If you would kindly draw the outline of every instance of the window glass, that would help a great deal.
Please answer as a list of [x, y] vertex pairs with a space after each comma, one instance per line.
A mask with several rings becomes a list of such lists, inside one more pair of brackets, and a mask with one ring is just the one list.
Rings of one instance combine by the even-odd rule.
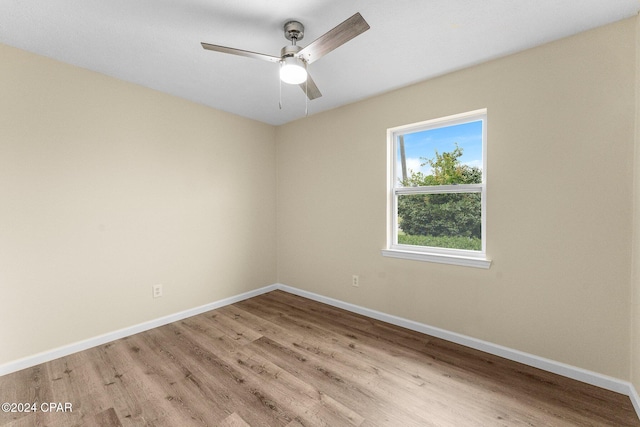
[[444, 193], [436, 194], [398, 195], [398, 213], [397, 236], [398, 244], [417, 246], [424, 246], [478, 251], [482, 249], [481, 193]]
[[399, 186], [416, 186], [482, 183], [482, 140], [483, 136], [482, 121], [471, 122], [418, 131], [397, 135], [396, 171]]

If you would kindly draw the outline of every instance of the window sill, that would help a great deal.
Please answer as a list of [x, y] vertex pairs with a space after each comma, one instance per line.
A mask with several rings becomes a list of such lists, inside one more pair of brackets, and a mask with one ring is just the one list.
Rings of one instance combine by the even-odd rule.
[[469, 257], [455, 255], [439, 254], [393, 249], [383, 249], [381, 252], [383, 256], [388, 257], [412, 260], [438, 263], [464, 266], [469, 267], [488, 269], [491, 265], [491, 260], [483, 258]]

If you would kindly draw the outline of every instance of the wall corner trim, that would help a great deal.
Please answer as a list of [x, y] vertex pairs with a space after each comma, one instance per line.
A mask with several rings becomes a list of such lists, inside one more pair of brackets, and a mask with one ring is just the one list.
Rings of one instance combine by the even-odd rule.
[[636, 413], [640, 419], [640, 396], [639, 396], [637, 391], [631, 382], [630, 384], [629, 382], [629, 392], [627, 393], [622, 393], [628, 395], [632, 403]]

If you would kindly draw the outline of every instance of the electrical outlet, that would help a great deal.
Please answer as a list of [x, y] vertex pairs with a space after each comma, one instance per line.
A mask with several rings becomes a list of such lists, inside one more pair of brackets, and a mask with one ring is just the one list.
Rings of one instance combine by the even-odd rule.
[[353, 275], [352, 278], [352, 286], [355, 287], [359, 287], [359, 276], [357, 275]]
[[162, 297], [163, 293], [162, 285], [161, 284], [157, 284], [152, 286], [152, 292], [153, 298], [157, 298]]

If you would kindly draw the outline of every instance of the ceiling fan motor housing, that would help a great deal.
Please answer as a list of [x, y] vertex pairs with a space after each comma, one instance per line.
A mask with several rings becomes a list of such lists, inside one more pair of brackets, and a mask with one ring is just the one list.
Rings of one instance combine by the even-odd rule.
[[292, 57], [296, 56], [299, 51], [303, 49], [299, 46], [295, 45], [286, 45], [288, 46], [284, 46], [281, 50], [281, 58]]

